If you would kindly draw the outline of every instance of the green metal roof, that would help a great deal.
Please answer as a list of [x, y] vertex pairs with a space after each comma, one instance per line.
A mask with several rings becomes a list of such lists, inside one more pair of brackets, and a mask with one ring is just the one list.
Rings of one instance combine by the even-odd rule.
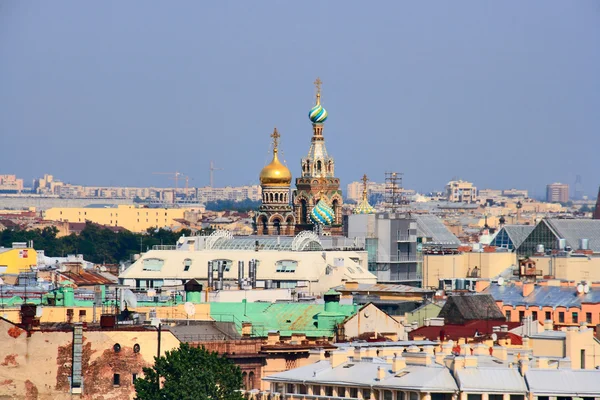
[[311, 337], [332, 337], [335, 333], [334, 328], [318, 328], [317, 323], [317, 314], [336, 319], [338, 323], [355, 314], [356, 310], [354, 305], [338, 305], [337, 312], [333, 313], [325, 313], [325, 304], [295, 303], [264, 303], [260, 302], [248, 303], [215, 303], [210, 304], [211, 317], [218, 321], [224, 321], [235, 322], [236, 327], [241, 333], [241, 322], [252, 322], [254, 335], [266, 336], [269, 331], [279, 331], [282, 336], [289, 336], [294, 333], [299, 333]]

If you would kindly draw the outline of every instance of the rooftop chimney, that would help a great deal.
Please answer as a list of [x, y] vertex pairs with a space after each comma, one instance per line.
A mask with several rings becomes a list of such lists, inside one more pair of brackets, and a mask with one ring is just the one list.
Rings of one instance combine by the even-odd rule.
[[549, 319], [544, 321], [544, 330], [547, 331], [552, 331], [553, 329], [553, 321]]
[[378, 381], [382, 381], [385, 377], [385, 369], [383, 367], [379, 366], [377, 370], [377, 379]]
[[406, 363], [405, 359], [401, 356], [396, 355], [393, 360], [392, 363], [392, 373], [396, 373], [405, 368], [406, 368]]
[[526, 297], [530, 295], [533, 291], [535, 287], [535, 284], [531, 282], [525, 282], [523, 285], [523, 297]]

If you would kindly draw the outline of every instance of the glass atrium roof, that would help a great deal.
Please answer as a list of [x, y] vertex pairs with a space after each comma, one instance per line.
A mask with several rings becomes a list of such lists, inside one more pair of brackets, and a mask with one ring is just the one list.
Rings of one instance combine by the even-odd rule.
[[298, 251], [319, 251], [324, 249], [317, 235], [309, 231], [299, 233], [296, 237], [285, 237], [281, 236], [275, 237], [251, 236], [245, 237], [235, 237], [225, 234], [215, 235], [213, 240], [207, 243], [207, 249], [216, 250], [254, 250], [258, 248], [258, 250]]

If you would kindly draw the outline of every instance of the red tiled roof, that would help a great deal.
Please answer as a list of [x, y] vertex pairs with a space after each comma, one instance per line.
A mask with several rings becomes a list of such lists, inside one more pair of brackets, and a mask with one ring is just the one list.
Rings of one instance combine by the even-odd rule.
[[78, 273], [70, 272], [62, 272], [61, 274], [76, 285], [81, 286], [100, 285], [113, 284], [114, 282], [95, 272], [83, 270]]
[[[443, 334], [445, 340], [454, 340], [456, 341], [461, 338], [474, 338], [477, 331], [480, 336], [492, 335], [493, 327], [496, 326], [507, 325], [509, 330], [513, 329], [521, 325], [519, 322], [511, 322], [492, 320], [474, 320], [463, 325], [447, 324], [443, 326], [424, 326], [416, 329], [408, 333], [409, 339], [412, 340], [415, 336], [422, 337], [432, 340], [439, 340], [441, 335]], [[507, 334], [507, 332], [496, 332], [499, 338], [501, 338]], [[516, 336], [518, 335], [510, 334]]]

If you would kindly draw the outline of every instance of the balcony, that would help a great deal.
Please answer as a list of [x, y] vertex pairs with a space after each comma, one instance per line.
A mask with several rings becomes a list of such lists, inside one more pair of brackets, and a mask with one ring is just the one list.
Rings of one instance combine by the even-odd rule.
[[416, 235], [406, 235], [398, 234], [397, 237], [396, 241], [399, 242], [416, 242], [417, 240], [417, 239]]
[[387, 255], [379, 256], [377, 258], [377, 263], [407, 263], [422, 262], [422, 256], [418, 256], [415, 254], [401, 254], [399, 255], [391, 255], [385, 256]]

